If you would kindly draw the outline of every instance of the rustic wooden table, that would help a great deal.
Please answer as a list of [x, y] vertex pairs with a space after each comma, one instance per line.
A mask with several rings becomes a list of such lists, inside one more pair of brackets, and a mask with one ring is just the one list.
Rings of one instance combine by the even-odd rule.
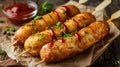
[[[90, 66], [93, 67], [119, 67], [120, 61], [120, 36], [118, 37], [112, 42], [110, 47], [105, 51], [103, 55], [99, 58], [98, 59], [95, 63], [92, 63], [94, 64]], [[111, 0], [113, 1], [112, 4], [109, 5], [106, 9], [107, 14], [110, 18], [110, 15], [119, 9], [120, 9], [120, 0]], [[14, 61], [11, 61], [10, 63], [8, 59], [7, 61], [8, 58], [6, 54], [2, 55], [0, 55], [0, 64], [3, 64], [5, 62], [9, 62], [9, 63], [7, 64], [11, 64], [13, 65], [8, 67], [16, 67], [16, 66], [20, 67], [22, 66], [18, 64]], [[4, 23], [0, 23], [0, 33], [2, 33], [2, 29], [6, 26], [8, 25], [13, 26], [15, 25], [11, 25], [13, 24], [9, 23], [10, 21], [5, 17], [1, 11], [1, 8], [0, 10], [0, 20], [5, 20], [5, 22]], [[103, 0], [98, 0], [100, 1], [96, 0], [89, 0], [89, 2], [85, 4], [87, 5], [91, 5], [91, 3], [94, 7], [95, 6]], [[58, 5], [62, 4], [68, 1], [69, 0], [64, 0], [60, 1], [56, 0], [53, 0], [54, 3]], [[120, 18], [114, 21], [114, 22], [119, 29], [120, 29]], [[0, 3], [3, 3], [1, 2], [5, 0], [0, 0]], [[0, 36], [0, 38], [0, 43], [2, 40]], [[1, 37], [3, 35], [1, 34], [0, 34]], [[41, 2], [42, 0], [39, 1]]]

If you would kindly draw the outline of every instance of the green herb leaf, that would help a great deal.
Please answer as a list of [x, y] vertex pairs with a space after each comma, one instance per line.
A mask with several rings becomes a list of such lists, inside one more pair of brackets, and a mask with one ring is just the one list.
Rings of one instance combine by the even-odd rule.
[[4, 20], [0, 20], [0, 23], [4, 23]]
[[42, 16], [36, 16], [34, 19], [34, 21], [42, 18]]
[[59, 22], [53, 27], [56, 28], [61, 28], [61, 22]]
[[10, 27], [10, 31], [15, 32], [16, 30], [16, 28], [12, 27]]
[[0, 55], [3, 55], [5, 52], [6, 51], [0, 50]]
[[45, 34], [44, 33], [40, 34], [42, 33], [38, 33], [37, 36], [39, 37], [40, 36], [45, 37]]
[[48, 1], [47, 0], [40, 5], [40, 9], [44, 12], [49, 12], [53, 9], [54, 5], [52, 3], [48, 3]]
[[4, 29], [5, 32], [9, 31], [9, 26], [6, 26]]
[[63, 38], [69, 37], [73, 36], [74, 32], [72, 32], [68, 34], [65, 32], [63, 32]]
[[45, 37], [45, 34], [42, 33], [41, 36], [44, 37]]

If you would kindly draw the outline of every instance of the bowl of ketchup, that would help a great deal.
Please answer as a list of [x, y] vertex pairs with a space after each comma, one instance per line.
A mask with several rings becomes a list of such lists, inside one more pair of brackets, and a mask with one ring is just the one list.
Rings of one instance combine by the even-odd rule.
[[37, 4], [36, 3], [30, 0], [8, 0], [4, 2], [2, 8], [3, 13], [10, 19], [12, 23], [17, 24], [17, 25], [22, 24], [28, 21], [34, 17], [34, 15], [35, 17], [38, 11], [37, 6]]

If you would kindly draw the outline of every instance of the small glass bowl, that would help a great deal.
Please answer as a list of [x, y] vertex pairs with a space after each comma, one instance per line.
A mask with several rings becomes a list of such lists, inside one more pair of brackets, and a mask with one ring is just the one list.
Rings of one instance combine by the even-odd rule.
[[[19, 24], [17, 25], [25, 23], [35, 16], [36, 16], [36, 15], [38, 11], [37, 4], [34, 2], [30, 0], [8, 0], [4, 2], [2, 6], [2, 10], [5, 15], [10, 19], [13, 24]], [[9, 15], [11, 14], [9, 13], [5, 10], [11, 6], [15, 5], [16, 4], [20, 4], [18, 3], [23, 3], [29, 5], [28, 7], [33, 7], [34, 9], [35, 10], [29, 13], [27, 13], [21, 14], [23, 13], [20, 14], [19, 12], [20, 16], [21, 17], [19, 17], [15, 15], [11, 16], [13, 15]], [[20, 7], [19, 9], [21, 9]], [[23, 8], [24, 8], [24, 7], [23, 6]]]

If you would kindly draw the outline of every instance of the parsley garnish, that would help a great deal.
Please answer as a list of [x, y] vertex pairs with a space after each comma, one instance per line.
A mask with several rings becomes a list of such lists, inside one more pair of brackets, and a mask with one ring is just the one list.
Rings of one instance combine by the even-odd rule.
[[17, 30], [15, 29], [17, 28], [13, 27], [6, 26], [4, 30], [5, 32], [10, 31], [15, 32]]
[[5, 32], [9, 31], [9, 26], [6, 26], [4, 29]]
[[66, 32], [63, 32], [63, 38], [69, 37], [73, 36], [74, 33], [72, 32], [67, 34]]
[[16, 30], [16, 28], [12, 27], [11, 26], [10, 31], [15, 32]]
[[48, 3], [48, 1], [46, 0], [46, 1], [40, 4], [39, 8], [44, 12], [50, 12], [53, 8], [54, 7], [53, 3]]
[[42, 18], [42, 16], [37, 16], [31, 21], [35, 22], [37, 20]]
[[45, 34], [44, 33], [40, 34], [42, 33], [38, 33], [37, 36], [39, 37], [40, 36], [45, 37]]
[[6, 51], [0, 50], [0, 55], [3, 55], [5, 52]]
[[59, 22], [53, 27], [56, 28], [61, 28], [61, 22]]

